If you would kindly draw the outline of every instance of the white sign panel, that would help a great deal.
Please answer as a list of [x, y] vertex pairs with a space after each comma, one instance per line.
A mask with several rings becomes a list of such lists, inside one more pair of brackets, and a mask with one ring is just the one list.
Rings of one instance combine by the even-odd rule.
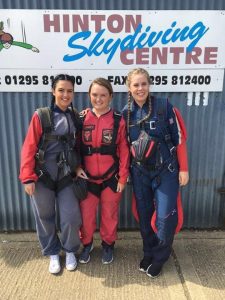
[[76, 91], [87, 92], [90, 82], [95, 78], [103, 75], [111, 81], [115, 92], [126, 91], [125, 82], [127, 73], [134, 68], [139, 67], [147, 69], [152, 77], [152, 91], [158, 92], [203, 91], [222, 91], [225, 62], [225, 39], [223, 31], [225, 27], [225, 11], [113, 11], [41, 10], [0, 10], [0, 91], [50, 91], [50, 77], [60, 73], [73, 74], [76, 78]]

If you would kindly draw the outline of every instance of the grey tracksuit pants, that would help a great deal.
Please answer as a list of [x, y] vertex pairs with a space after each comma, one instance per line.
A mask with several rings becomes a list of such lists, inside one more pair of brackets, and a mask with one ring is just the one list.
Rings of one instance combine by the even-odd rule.
[[[80, 243], [79, 232], [81, 224], [81, 218], [79, 204], [78, 200], [75, 198], [72, 186], [67, 186], [56, 195], [55, 192], [45, 187], [43, 183], [37, 181], [35, 192], [31, 198], [35, 217], [37, 233], [42, 249], [43, 255], [53, 255], [58, 254], [61, 249], [65, 250], [67, 252], [76, 252], [79, 248]], [[60, 228], [60, 234], [57, 233], [56, 222], [56, 206], [58, 211]]]

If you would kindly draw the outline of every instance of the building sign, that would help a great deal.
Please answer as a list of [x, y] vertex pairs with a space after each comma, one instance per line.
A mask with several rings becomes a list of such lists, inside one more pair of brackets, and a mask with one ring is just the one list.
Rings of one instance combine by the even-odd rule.
[[127, 91], [125, 83], [127, 73], [134, 68], [141, 67], [149, 71], [152, 81], [151, 91], [156, 92], [181, 92], [222, 91], [225, 62], [225, 40], [223, 31], [225, 27], [225, 16], [224, 11], [114, 11], [58, 10], [0, 10], [0, 91], [49, 91], [51, 78], [60, 73], [67, 73], [76, 77], [76, 92], [87, 92], [90, 82], [97, 77], [104, 77], [110, 80], [115, 92]]

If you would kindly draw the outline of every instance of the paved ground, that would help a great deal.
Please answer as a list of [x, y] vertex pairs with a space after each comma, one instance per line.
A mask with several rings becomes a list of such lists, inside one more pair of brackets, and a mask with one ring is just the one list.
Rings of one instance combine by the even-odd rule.
[[[24, 299], [34, 300], [38, 299], [45, 300], [71, 300], [75, 299], [84, 300], [112, 300], [117, 299], [136, 300], [147, 299], [154, 300], [169, 299], [173, 300], [192, 299], [200, 300], [205, 299], [210, 300], [225, 299], [225, 231], [198, 231], [182, 231], [175, 239], [173, 253], [163, 270], [163, 274], [158, 279], [151, 279], [138, 270], [138, 263], [141, 257], [141, 240], [138, 232], [119, 232], [119, 239], [116, 244], [115, 259], [112, 265], [101, 265], [101, 251], [99, 235], [95, 236], [95, 248], [92, 253], [91, 262], [87, 265], [79, 265], [76, 271], [70, 272], [64, 269], [59, 275], [55, 276], [48, 273], [48, 258], [42, 257], [35, 233], [0, 234], [0, 300]], [[64, 264], [64, 258], [62, 254], [62, 261]]]

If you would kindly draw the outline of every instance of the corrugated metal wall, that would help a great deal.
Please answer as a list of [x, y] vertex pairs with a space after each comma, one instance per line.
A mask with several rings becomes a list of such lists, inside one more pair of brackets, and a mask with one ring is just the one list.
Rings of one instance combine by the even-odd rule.
[[[187, 106], [187, 93], [162, 94], [163, 98], [168, 96], [172, 103], [179, 108], [186, 122], [189, 135], [188, 145], [190, 174], [191, 179], [189, 185], [182, 190], [185, 217], [184, 228], [220, 228], [225, 226], [225, 195], [219, 195], [218, 190], [221, 186], [225, 186], [225, 137], [224, 133], [225, 123], [225, 86], [222, 93], [210, 93], [208, 106], [203, 106], [201, 101], [199, 106]], [[1, 153], [0, 164], [0, 231], [21, 230], [28, 230], [35, 229], [33, 214], [29, 202], [18, 179], [18, 175], [21, 146], [31, 117], [35, 108], [47, 105], [50, 100], [50, 95], [46, 93], [0, 93], [0, 149]], [[11, 1], [5, 0], [0, 2], [0, 9], [106, 9], [115, 10], [119, 9], [162, 10], [192, 9], [197, 10], [224, 10], [225, 4], [223, 0], [217, 1], [208, 0], [196, 1], [183, 0], [179, 1], [162, 1], [158, 0], [152, 1], [145, 0], [141, 1], [134, 0], [120, 1], [95, 0], [69, 1], [40, 1]], [[131, 214], [131, 189], [128, 185], [121, 203], [119, 228], [136, 228], [137, 225]], [[89, 105], [87, 94], [83, 93], [77, 93], [75, 99], [75, 105], [79, 110]], [[122, 108], [126, 102], [126, 93], [116, 93], [114, 99], [114, 107], [118, 109]]]

